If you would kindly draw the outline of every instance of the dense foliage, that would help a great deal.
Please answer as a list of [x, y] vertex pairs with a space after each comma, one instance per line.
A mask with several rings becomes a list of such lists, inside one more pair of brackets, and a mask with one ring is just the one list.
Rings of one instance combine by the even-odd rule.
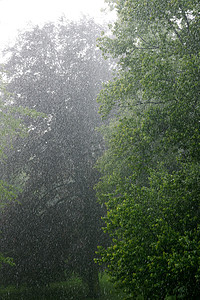
[[[5, 85], [3, 78], [5, 75], [5, 71], [2, 64], [1, 68], [0, 83], [0, 162], [2, 162], [6, 159], [6, 155], [7, 151], [13, 147], [13, 140], [17, 137], [24, 137], [27, 133], [27, 129], [23, 121], [23, 117], [29, 115], [30, 117], [34, 117], [39, 116], [34, 110], [26, 109], [22, 107], [17, 107], [17, 108], [12, 105], [11, 97], [7, 91]], [[10, 184], [2, 179], [0, 182], [0, 211], [2, 211], [10, 202], [15, 200], [20, 189], [15, 185]], [[13, 265], [13, 261], [12, 258], [3, 256], [3, 253], [0, 253], [0, 268], [3, 262], [7, 264]]]
[[12, 268], [4, 267], [1, 273], [1, 281], [5, 284], [11, 283], [20, 284], [39, 285], [66, 278], [72, 272], [77, 272], [89, 286], [91, 294], [98, 293], [98, 271], [93, 259], [96, 248], [101, 239], [101, 216], [103, 211], [96, 201], [93, 185], [97, 182], [98, 173], [92, 168], [96, 158], [102, 150], [103, 144], [99, 134], [94, 129], [100, 123], [97, 112], [98, 108], [95, 99], [103, 81], [107, 80], [109, 73], [108, 66], [101, 57], [100, 52], [96, 46], [96, 39], [102, 29], [91, 20], [83, 20], [77, 23], [62, 19], [56, 24], [50, 23], [41, 28], [37, 26], [21, 34], [15, 46], [7, 50], [8, 59], [6, 66], [9, 92], [13, 94], [13, 103], [35, 109], [46, 114], [43, 119], [34, 121], [28, 117], [24, 119], [29, 129], [29, 136], [25, 139], [16, 139], [15, 144], [15, 151], [10, 151], [5, 165], [1, 164], [1, 174], [7, 181], [18, 184], [24, 190], [18, 195], [19, 204], [11, 205], [7, 207], [2, 216], [2, 241], [1, 248], [14, 258], [16, 266]]
[[174, 295], [183, 299], [197, 299], [200, 295], [200, 246], [199, 242], [200, 234], [200, 184], [200, 167], [199, 163], [200, 153], [200, 111], [199, 102], [200, 80], [200, 38], [199, 1], [166, 1], [123, 0], [119, 1], [107, 1], [117, 9], [118, 18], [112, 29], [113, 37], [103, 35], [98, 41], [105, 57], [111, 56], [118, 61], [115, 79], [107, 83], [97, 98], [101, 104], [100, 112], [104, 118], [112, 118], [108, 126], [101, 128], [107, 144], [107, 150], [98, 163], [98, 168], [102, 173], [102, 177], [97, 186], [98, 199], [107, 206], [106, 226], [105, 231], [109, 233], [113, 240], [112, 245], [106, 248], [99, 247], [100, 263], [106, 263], [109, 272], [116, 284], [122, 287], [133, 300], [140, 294], [146, 299], [163, 299], [168, 295]]

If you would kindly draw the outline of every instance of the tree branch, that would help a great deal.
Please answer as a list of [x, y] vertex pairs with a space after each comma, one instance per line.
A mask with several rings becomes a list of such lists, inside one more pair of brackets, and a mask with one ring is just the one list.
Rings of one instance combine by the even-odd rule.
[[189, 22], [184, 10], [183, 9], [181, 4], [180, 7], [184, 20], [185, 19], [187, 26], [188, 33], [190, 34], [190, 27]]
[[181, 44], [184, 45], [183, 41], [180, 35], [174, 26], [172, 22], [169, 18], [168, 16], [167, 19], [167, 20], [169, 24], [178, 38]]

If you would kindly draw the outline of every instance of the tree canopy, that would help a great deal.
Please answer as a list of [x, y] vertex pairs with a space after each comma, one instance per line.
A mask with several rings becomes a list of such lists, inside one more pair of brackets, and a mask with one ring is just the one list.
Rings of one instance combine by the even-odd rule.
[[41, 27], [37, 26], [28, 31], [21, 33], [15, 46], [5, 51], [10, 54], [6, 66], [8, 81], [8, 89], [13, 95], [13, 101], [15, 105], [22, 105], [44, 113], [45, 117], [41, 120], [32, 121], [29, 117], [24, 119], [29, 130], [29, 137], [23, 140], [17, 139], [15, 145], [15, 151], [10, 153], [5, 165], [1, 164], [2, 174], [9, 182], [19, 182], [24, 189], [18, 196], [19, 204], [9, 206], [3, 214], [2, 233], [3, 240], [2, 247], [13, 257], [16, 264], [15, 268], [3, 268], [2, 273], [2, 281], [6, 283], [12, 282], [16, 283], [41, 284], [63, 278], [67, 272], [76, 271], [88, 284], [94, 294], [98, 279], [97, 267], [93, 261], [94, 253], [101, 237], [101, 216], [103, 211], [96, 201], [93, 185], [97, 182], [98, 172], [93, 169], [94, 162], [103, 148], [103, 143], [99, 133], [94, 128], [100, 124], [97, 113], [98, 107], [95, 98], [103, 82], [109, 78], [109, 68], [96, 46], [96, 39], [102, 28], [91, 20], [83, 20], [79, 22], [69, 22], [62, 18], [57, 24], [49, 23]]
[[200, 197], [199, 182], [200, 170], [199, 166], [200, 148], [199, 98], [200, 82], [199, 55], [200, 51], [199, 12], [199, 1], [146, 1], [140, 0], [107, 1], [116, 8], [118, 17], [112, 29], [112, 37], [105, 34], [99, 39], [99, 46], [105, 57], [112, 57], [117, 60], [116, 77], [107, 83], [97, 97], [101, 105], [100, 110], [103, 118], [111, 118], [109, 125], [101, 128], [108, 148], [97, 164], [102, 176], [97, 186], [97, 193], [100, 201], [107, 205], [106, 230], [113, 239], [112, 246], [99, 248], [99, 263], [106, 263], [109, 272], [115, 283], [122, 287], [133, 300], [139, 295], [143, 295], [144, 299], [163, 299], [169, 295], [175, 295], [179, 298], [194, 299], [200, 295], [199, 282], [199, 201]]

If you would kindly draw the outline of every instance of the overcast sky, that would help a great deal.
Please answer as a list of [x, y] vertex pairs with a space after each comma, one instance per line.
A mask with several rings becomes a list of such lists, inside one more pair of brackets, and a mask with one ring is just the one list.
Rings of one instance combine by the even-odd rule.
[[103, 20], [113, 19], [113, 14], [107, 14], [100, 12], [101, 8], [107, 7], [103, 0], [0, 0], [0, 48], [10, 41], [17, 35], [17, 31], [21, 29], [26, 28], [28, 23], [39, 24], [49, 21], [53, 21], [57, 20], [60, 16], [64, 14], [67, 18], [72, 19], [78, 19], [82, 14], [91, 16], [95, 18], [97, 22], [103, 22]]

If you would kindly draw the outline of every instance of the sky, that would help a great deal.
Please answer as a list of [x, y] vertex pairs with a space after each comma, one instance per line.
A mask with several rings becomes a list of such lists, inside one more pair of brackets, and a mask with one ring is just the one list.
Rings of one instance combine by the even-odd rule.
[[109, 13], [107, 9], [107, 14], [102, 12], [101, 13], [101, 9], [107, 7], [103, 0], [0, 0], [0, 50], [7, 44], [13, 41], [17, 34], [18, 30], [21, 30], [27, 27], [31, 24], [42, 24], [48, 21], [55, 21], [64, 14], [68, 19], [74, 19], [76, 20], [82, 16], [80, 15], [89, 15], [95, 18], [96, 21], [101, 23], [105, 20], [113, 19], [114, 15]]

